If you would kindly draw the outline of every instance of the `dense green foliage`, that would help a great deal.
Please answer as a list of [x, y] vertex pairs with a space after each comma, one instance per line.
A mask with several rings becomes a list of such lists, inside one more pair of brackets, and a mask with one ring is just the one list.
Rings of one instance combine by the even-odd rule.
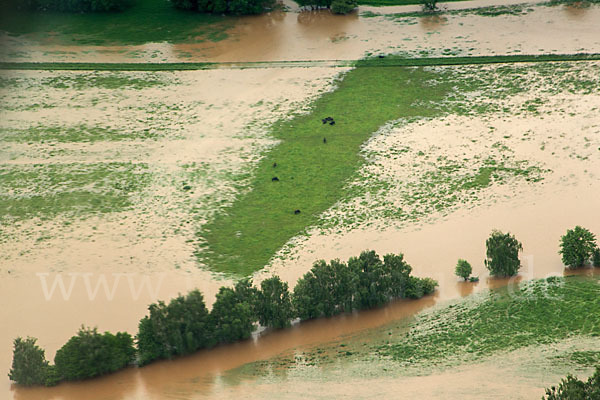
[[561, 254], [563, 263], [570, 268], [575, 268], [580, 267], [589, 262], [594, 254], [594, 251], [597, 247], [594, 234], [588, 230], [580, 226], [577, 226], [573, 229], [567, 230], [567, 233], [561, 237], [559, 254]]
[[513, 276], [517, 274], [521, 266], [518, 254], [522, 249], [522, 245], [514, 236], [509, 233], [505, 234], [499, 231], [494, 230], [486, 241], [486, 252], [487, 258], [484, 263], [492, 276]]
[[331, 11], [336, 14], [346, 14], [350, 12], [355, 9], [358, 5], [357, 1], [355, 0], [333, 0], [331, 4]]
[[408, 331], [405, 323], [384, 327], [384, 343], [376, 347], [381, 356], [390, 357], [403, 364], [415, 364], [423, 362], [430, 366], [432, 361], [452, 363], [458, 360], [471, 360], [490, 356], [499, 351], [513, 350], [536, 344], [548, 344], [580, 335], [594, 337], [600, 335], [600, 286], [597, 278], [577, 277], [553, 277], [546, 280], [537, 280], [485, 292], [418, 316]]
[[595, 267], [600, 267], [600, 247], [596, 247], [593, 251], [592, 256], [592, 265]]
[[216, 296], [216, 300], [211, 311], [211, 319], [216, 340], [221, 343], [228, 343], [249, 338], [254, 328], [254, 324], [257, 319], [256, 305], [258, 294], [257, 289], [253, 288], [251, 281], [247, 279], [243, 279], [236, 284], [234, 288], [221, 287]]
[[422, 6], [424, 12], [434, 12], [438, 10], [437, 4], [437, 0], [420, 0], [420, 2]]
[[278, 329], [290, 326], [290, 322], [294, 316], [292, 307], [291, 298], [288, 288], [288, 284], [284, 282], [276, 275], [261, 282], [261, 289], [257, 296], [256, 309], [260, 324], [266, 327]]
[[[222, 343], [229, 343], [250, 338], [257, 322], [266, 327], [279, 328], [288, 327], [296, 316], [307, 319], [333, 315], [358, 309], [376, 307], [396, 298], [419, 298], [434, 291], [438, 282], [428, 278], [410, 277], [411, 268], [401, 255], [387, 254], [382, 261], [374, 251], [363, 251], [359, 257], [351, 258], [347, 264], [334, 259], [328, 264], [324, 261], [317, 261], [310, 271], [299, 280], [291, 296], [286, 283], [276, 276], [263, 280], [260, 290], [254, 287], [251, 280], [246, 278], [237, 282], [233, 288], [221, 286], [210, 314], [206, 308], [202, 292], [195, 290], [172, 299], [168, 304], [161, 301], [149, 306], [149, 314], [140, 320], [137, 337], [137, 364], [142, 366], [158, 359], [168, 359]], [[98, 333], [96, 329], [82, 328], [56, 354], [54, 366], [49, 366], [44, 357], [44, 351], [35, 345], [35, 339], [16, 339], [11, 380], [24, 385], [54, 384], [62, 380], [80, 380], [102, 375], [121, 369], [133, 362], [136, 352], [131, 336], [126, 333]]]
[[553, 386], [547, 389], [543, 400], [596, 400], [600, 399], [600, 367], [597, 367], [595, 373], [589, 377], [587, 381], [582, 381], [571, 375], [569, 375], [561, 381], [558, 387]]
[[31, 11], [47, 11], [70, 12], [82, 13], [89, 12], [100, 12], [121, 11], [131, 6], [134, 0], [8, 0], [9, 5], [17, 9]]
[[297, 315], [303, 320], [321, 317], [326, 317], [358, 309], [378, 307], [395, 298], [419, 298], [434, 291], [438, 283], [430, 279], [422, 279], [410, 276], [411, 268], [405, 261], [402, 254], [397, 255], [389, 254], [385, 256], [383, 262], [374, 251], [363, 251], [360, 256], [351, 258], [347, 264], [334, 259], [328, 264], [324, 261], [318, 261], [313, 266], [297, 283], [292, 298]]
[[459, 259], [455, 268], [455, 275], [464, 279], [465, 281], [468, 280], [472, 272], [472, 268], [469, 262], [463, 259]]
[[149, 315], [140, 320], [137, 341], [139, 363], [143, 365], [157, 359], [167, 359], [177, 355], [189, 354], [201, 348], [208, 347], [214, 344], [213, 333], [213, 327], [209, 319], [209, 314], [204, 302], [203, 294], [197, 290], [193, 290], [185, 296], [179, 296], [171, 300], [168, 305], [161, 301], [149, 306]]
[[72, 337], [62, 348], [58, 350], [54, 359], [57, 376], [62, 380], [80, 380], [102, 375], [122, 369], [132, 363], [135, 355], [135, 350], [132, 337], [128, 333], [120, 332], [114, 335], [109, 332], [102, 334], [98, 333], [96, 328], [92, 329], [82, 327], [76, 336]]
[[238, 15], [259, 14], [275, 6], [275, 0], [192, 0], [170, 0], [175, 7], [181, 9], [201, 12], [206, 13], [229, 14]]
[[31, 338], [23, 339], [19, 337], [14, 340], [13, 361], [9, 374], [9, 378], [13, 381], [20, 385], [26, 386], [43, 385], [46, 383], [46, 377], [49, 366], [49, 364], [45, 357], [45, 352], [36, 343], [36, 338]]

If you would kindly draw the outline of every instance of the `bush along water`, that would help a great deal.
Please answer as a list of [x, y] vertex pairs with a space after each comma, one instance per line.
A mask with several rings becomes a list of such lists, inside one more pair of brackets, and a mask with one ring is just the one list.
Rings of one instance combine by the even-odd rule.
[[23, 386], [54, 385], [61, 381], [86, 379], [110, 373], [134, 364], [142, 366], [159, 359], [168, 359], [217, 345], [248, 339], [258, 324], [273, 329], [288, 328], [294, 318], [305, 320], [381, 306], [394, 299], [409, 298], [415, 299], [434, 292], [438, 282], [428, 278], [418, 278], [410, 275], [412, 269], [401, 254], [388, 254], [381, 259], [374, 251], [365, 251], [347, 262], [335, 261], [318, 261], [298, 282], [292, 294], [288, 289], [288, 285], [276, 276], [264, 280], [259, 288], [254, 287], [250, 279], [242, 279], [232, 287], [221, 287], [210, 312], [206, 307], [202, 293], [196, 290], [172, 299], [167, 303], [160, 301], [149, 306], [149, 314], [140, 320], [136, 341], [127, 333], [100, 333], [95, 329], [83, 327], [56, 354], [53, 366], [46, 360], [44, 350], [38, 346], [34, 338], [17, 338], [14, 342], [13, 364], [9, 374], [10, 379]]

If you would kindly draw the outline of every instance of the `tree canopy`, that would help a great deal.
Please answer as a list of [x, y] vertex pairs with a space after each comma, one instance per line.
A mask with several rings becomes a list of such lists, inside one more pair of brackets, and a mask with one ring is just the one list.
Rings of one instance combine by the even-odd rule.
[[570, 268], [575, 268], [580, 267], [592, 260], [597, 247], [595, 240], [595, 235], [587, 229], [577, 225], [574, 229], [569, 229], [565, 235], [561, 237], [559, 254], [561, 254], [563, 263]]
[[486, 253], [487, 257], [484, 262], [489, 271], [492, 276], [513, 276], [517, 274], [521, 266], [518, 254], [522, 249], [522, 245], [514, 236], [509, 233], [505, 234], [495, 229], [486, 241]]

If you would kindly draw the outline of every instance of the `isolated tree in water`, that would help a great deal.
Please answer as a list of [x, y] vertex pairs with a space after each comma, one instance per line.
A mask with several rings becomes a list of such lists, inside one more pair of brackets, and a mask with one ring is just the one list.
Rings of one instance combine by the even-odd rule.
[[462, 278], [466, 281], [470, 276], [472, 272], [472, 268], [470, 264], [465, 260], [463, 259], [459, 259], [456, 266], [455, 271], [455, 275]]
[[561, 239], [559, 254], [561, 254], [563, 263], [570, 268], [575, 268], [583, 266], [586, 263], [593, 257], [595, 249], [597, 248], [595, 241], [595, 235], [588, 230], [577, 225], [574, 229], [567, 230], [567, 232]]
[[489, 271], [492, 276], [513, 276], [517, 274], [521, 266], [518, 254], [522, 249], [522, 245], [514, 236], [509, 233], [505, 234], [497, 230], [493, 230], [486, 242], [486, 252], [487, 258], [484, 262]]

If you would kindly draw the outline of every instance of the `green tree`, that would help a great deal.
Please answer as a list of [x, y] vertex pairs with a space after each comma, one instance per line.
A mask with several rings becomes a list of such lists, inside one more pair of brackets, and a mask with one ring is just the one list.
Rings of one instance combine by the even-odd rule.
[[426, 295], [432, 294], [436, 290], [434, 289], [438, 286], [438, 282], [430, 278], [421, 278], [410, 276], [409, 278], [408, 285], [406, 290], [405, 297], [412, 299], [418, 299]]
[[462, 259], [459, 259], [455, 268], [455, 275], [464, 279], [465, 281], [468, 280], [472, 272], [472, 268], [470, 264], [466, 260]]
[[489, 271], [492, 276], [513, 276], [517, 274], [521, 266], [518, 255], [522, 249], [522, 245], [514, 236], [509, 233], [505, 234], [499, 231], [494, 230], [486, 241], [486, 252], [487, 258], [484, 262]]
[[333, 0], [331, 4], [331, 11], [336, 14], [348, 14], [358, 6], [358, 4], [356, 0]]
[[437, 2], [437, 0], [420, 0], [421, 5], [424, 12], [430, 13], [438, 11]]
[[593, 252], [592, 257], [592, 265], [595, 267], [600, 267], [600, 248], [598, 247], [596, 247]]
[[290, 326], [290, 322], [293, 317], [291, 298], [288, 288], [288, 284], [284, 282], [276, 275], [261, 282], [261, 290], [258, 294], [257, 309], [258, 319], [261, 325], [278, 329]]
[[273, 0], [170, 0], [173, 5], [177, 8], [205, 13], [226, 14], [241, 15], [258, 14], [274, 7], [277, 1]]
[[586, 382], [582, 381], [571, 375], [569, 375], [561, 381], [558, 387], [553, 386], [547, 389], [543, 400], [595, 400], [600, 399], [600, 367], [597, 367], [595, 372]]
[[179, 296], [171, 300], [168, 305], [161, 301], [149, 306], [150, 315], [143, 318], [138, 325], [137, 344], [140, 364], [143, 365], [157, 359], [167, 359], [174, 356], [192, 353], [199, 349], [212, 346], [214, 342], [212, 323], [201, 292], [194, 289], [185, 296]]
[[132, 336], [121, 331], [115, 335], [108, 332], [101, 334], [95, 329], [81, 327], [77, 335], [73, 337], [57, 351], [55, 358], [56, 373], [61, 379], [70, 380], [77, 380], [95, 377], [119, 370], [127, 366], [134, 360], [135, 352]]
[[358, 286], [356, 294], [355, 308], [366, 309], [380, 306], [388, 301], [388, 290], [391, 284], [386, 278], [385, 268], [379, 256], [373, 251], [363, 251], [359, 256], [349, 259], [348, 264], [349, 267], [357, 277], [358, 282]]
[[597, 247], [595, 241], [595, 235], [588, 230], [577, 225], [574, 229], [568, 230], [566, 234], [561, 238], [559, 254], [561, 254], [563, 263], [570, 268], [575, 268], [583, 266], [586, 263], [592, 258], [594, 250]]
[[46, 383], [47, 372], [49, 367], [49, 363], [46, 359], [44, 350], [36, 344], [37, 339], [28, 337], [26, 340], [19, 337], [13, 341], [14, 346], [12, 366], [8, 375], [10, 379], [20, 385], [26, 386], [43, 385]]
[[221, 287], [218, 293], [210, 315], [214, 328], [215, 339], [221, 343], [229, 343], [249, 338], [254, 328], [254, 323], [258, 320], [256, 309], [257, 305], [258, 291], [252, 287], [250, 279], [245, 279], [238, 282], [234, 288]]

